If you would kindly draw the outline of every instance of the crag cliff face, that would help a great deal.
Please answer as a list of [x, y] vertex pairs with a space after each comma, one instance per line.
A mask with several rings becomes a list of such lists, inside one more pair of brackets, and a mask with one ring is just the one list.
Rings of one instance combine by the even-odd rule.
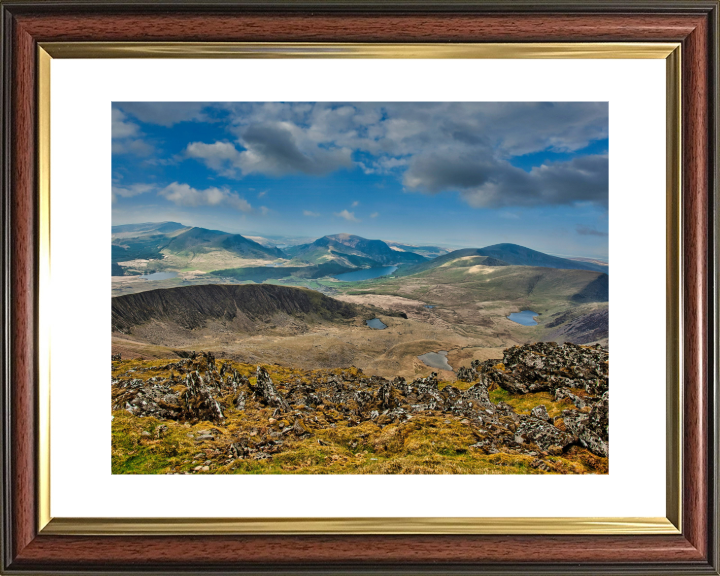
[[279, 313], [292, 316], [311, 317], [328, 320], [353, 318], [359, 314], [358, 307], [331, 298], [310, 290], [265, 284], [261, 285], [201, 285], [149, 291], [112, 298], [112, 330], [119, 332], [130, 332], [133, 327], [153, 321], [168, 322], [187, 329], [201, 328], [210, 320], [232, 321], [240, 315], [251, 321], [268, 319]]

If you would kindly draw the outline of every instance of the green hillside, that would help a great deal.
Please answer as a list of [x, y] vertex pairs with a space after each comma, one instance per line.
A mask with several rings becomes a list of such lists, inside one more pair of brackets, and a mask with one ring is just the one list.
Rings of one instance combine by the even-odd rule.
[[444, 285], [454, 287], [459, 294], [470, 294], [474, 300], [481, 301], [543, 300], [577, 302], [607, 302], [608, 275], [603, 273], [586, 270], [573, 270], [524, 266], [512, 266], [492, 260], [485, 256], [462, 256], [449, 259], [455, 252], [432, 261], [433, 266], [408, 276], [396, 273], [396, 277], [359, 285], [358, 289], [371, 286], [374, 294], [408, 294], [419, 298], [429, 285]]

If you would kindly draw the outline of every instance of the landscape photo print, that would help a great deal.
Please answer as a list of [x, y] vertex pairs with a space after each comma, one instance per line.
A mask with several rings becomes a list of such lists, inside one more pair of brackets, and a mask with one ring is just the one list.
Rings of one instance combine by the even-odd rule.
[[608, 102], [115, 102], [112, 106], [112, 474], [607, 474], [609, 469]]

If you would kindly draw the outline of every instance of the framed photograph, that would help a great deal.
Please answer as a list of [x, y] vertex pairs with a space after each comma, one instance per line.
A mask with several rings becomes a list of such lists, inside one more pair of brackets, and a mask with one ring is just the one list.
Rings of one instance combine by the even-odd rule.
[[717, 2], [612, 3], [390, 3], [2, 2], [3, 392], [3, 573], [266, 572], [718, 573], [716, 198], [717, 190]]

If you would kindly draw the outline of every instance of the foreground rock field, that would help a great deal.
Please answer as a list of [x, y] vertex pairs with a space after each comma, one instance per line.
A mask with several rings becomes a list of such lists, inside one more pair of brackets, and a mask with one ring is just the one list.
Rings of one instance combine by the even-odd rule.
[[608, 472], [608, 350], [600, 346], [539, 343], [508, 348], [501, 359], [478, 362], [457, 370], [457, 382], [439, 381], [436, 374], [411, 381], [370, 376], [355, 368], [306, 371], [275, 365], [256, 366], [215, 358], [213, 354], [201, 352], [180, 360], [112, 360], [112, 467], [115, 474], [220, 474], [243, 473], [379, 474], [493, 474], [580, 473], [603, 474]]

